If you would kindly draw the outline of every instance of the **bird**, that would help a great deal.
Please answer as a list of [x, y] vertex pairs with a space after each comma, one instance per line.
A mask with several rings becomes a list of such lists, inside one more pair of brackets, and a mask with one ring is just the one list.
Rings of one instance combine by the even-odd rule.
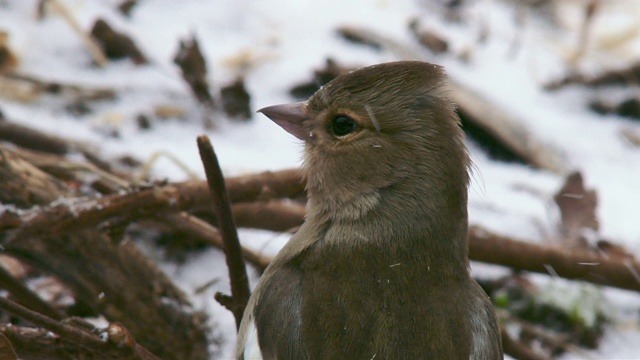
[[239, 328], [236, 350], [237, 359], [295, 360], [300, 359], [465, 359], [490, 360], [503, 358], [499, 327], [490, 299], [470, 274], [467, 233], [468, 225], [467, 195], [470, 163], [459, 118], [447, 94], [446, 75], [441, 66], [419, 61], [400, 61], [370, 65], [339, 76], [323, 86], [306, 101], [266, 107], [258, 110], [288, 132], [304, 142], [303, 172], [308, 196], [304, 223], [274, 258], [261, 277], [250, 298]]

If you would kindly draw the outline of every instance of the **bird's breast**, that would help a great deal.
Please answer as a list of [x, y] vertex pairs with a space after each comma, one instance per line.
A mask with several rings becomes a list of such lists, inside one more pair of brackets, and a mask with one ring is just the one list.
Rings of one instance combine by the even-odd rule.
[[[369, 358], [373, 357], [387, 359], [424, 358], [426, 353], [436, 358], [468, 359], [471, 349], [471, 333], [467, 308], [464, 301], [466, 284], [447, 283], [431, 277], [428, 264], [390, 256], [388, 249], [377, 247], [367, 247], [358, 251], [326, 247], [309, 253], [305, 258], [301, 279], [302, 292], [301, 297], [301, 338], [309, 353], [324, 359]], [[450, 340], [442, 342], [443, 337]]]

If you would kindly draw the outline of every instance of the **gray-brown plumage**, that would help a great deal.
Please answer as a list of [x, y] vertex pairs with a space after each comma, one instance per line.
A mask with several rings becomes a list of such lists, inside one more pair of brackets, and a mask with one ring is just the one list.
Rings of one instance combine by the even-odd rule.
[[503, 359], [499, 331], [490, 300], [468, 273], [467, 212], [468, 159], [458, 118], [446, 96], [443, 71], [439, 66], [421, 62], [394, 62], [367, 67], [341, 76], [324, 86], [306, 102], [268, 107], [260, 110], [289, 132], [306, 142], [304, 167], [309, 197], [306, 222], [284, 247], [264, 273], [252, 296], [240, 330], [237, 349], [238, 358], [254, 359], [247, 345], [255, 329], [263, 359]]

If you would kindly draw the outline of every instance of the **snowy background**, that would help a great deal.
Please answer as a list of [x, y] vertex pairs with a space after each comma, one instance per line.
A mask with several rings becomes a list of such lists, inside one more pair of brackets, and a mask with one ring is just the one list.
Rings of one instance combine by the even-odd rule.
[[[396, 55], [349, 43], [336, 35], [336, 27], [349, 24], [369, 27], [407, 44], [416, 44], [407, 27], [412, 18], [449, 39], [449, 53], [435, 56], [424, 50], [424, 60], [444, 65], [452, 78], [477, 90], [521, 120], [539, 139], [561, 152], [568, 168], [581, 170], [587, 186], [598, 191], [601, 236], [640, 254], [640, 149], [626, 142], [619, 133], [626, 128], [640, 133], [640, 123], [618, 117], [597, 115], [588, 109], [587, 102], [594, 94], [613, 98], [629, 91], [621, 88], [586, 89], [575, 85], [551, 93], [541, 89], [544, 83], [560, 78], [571, 68], [590, 74], [628, 65], [640, 59], [640, 1], [603, 1], [583, 55], [572, 63], [578, 44], [585, 1], [555, 1], [555, 5], [535, 10], [515, 7], [508, 1], [479, 0], [466, 2], [462, 22], [454, 23], [443, 19], [441, 1], [413, 0], [291, 1], [227, 0], [142, 0], [127, 19], [115, 10], [119, 1], [63, 0], [84, 29], [90, 29], [96, 18], [102, 17], [117, 30], [131, 35], [151, 63], [140, 67], [127, 60], [111, 62], [104, 68], [96, 67], [81, 40], [60, 16], [51, 15], [39, 21], [35, 18], [36, 0], [0, 0], [0, 30], [9, 33], [9, 46], [17, 53], [20, 63], [16, 71], [48, 80], [117, 89], [118, 100], [95, 103], [90, 114], [78, 117], [64, 110], [64, 103], [47, 96], [28, 103], [0, 96], [0, 109], [7, 119], [90, 144], [106, 158], [129, 154], [145, 160], [160, 150], [171, 154], [204, 177], [194, 138], [203, 132], [210, 136], [226, 175], [293, 167], [300, 163], [301, 143], [258, 113], [247, 123], [229, 121], [221, 112], [215, 116], [215, 129], [203, 129], [200, 109], [172, 61], [180, 41], [195, 33], [208, 64], [210, 83], [215, 90], [241, 76], [245, 78], [253, 109], [294, 100], [287, 94], [290, 87], [310, 79], [314, 69], [322, 67], [327, 56], [345, 65], [361, 66], [400, 59]], [[544, 243], [554, 242], [557, 231], [558, 214], [551, 197], [562, 186], [563, 176], [517, 164], [493, 161], [474, 144], [469, 143], [475, 168], [470, 191], [470, 221], [502, 234]], [[235, 330], [232, 316], [212, 299], [216, 291], [230, 292], [222, 254], [211, 249], [193, 257], [183, 264], [164, 263], [165, 269], [193, 299], [196, 306], [209, 312], [226, 342], [222, 358], [230, 357]], [[585, 353], [566, 353], [564, 359], [640, 359], [639, 294], [606, 288], [604, 306], [615, 321], [609, 326], [599, 349]], [[150, 114], [158, 104], [173, 104], [187, 109], [186, 116], [154, 123], [151, 130], [141, 130], [134, 119], [139, 114]], [[288, 236], [253, 230], [240, 230], [243, 244], [274, 254]], [[153, 166], [153, 177], [184, 181], [188, 176], [170, 161], [161, 160]], [[567, 285], [558, 298], [570, 297], [571, 284], [540, 275], [532, 278], [542, 286]], [[484, 275], [507, 273], [503, 268], [472, 263], [474, 273]], [[218, 279], [213, 288], [195, 296], [194, 289], [213, 279]], [[549, 11], [562, 15], [550, 21]], [[116, 129], [120, 137], [107, 135]]]

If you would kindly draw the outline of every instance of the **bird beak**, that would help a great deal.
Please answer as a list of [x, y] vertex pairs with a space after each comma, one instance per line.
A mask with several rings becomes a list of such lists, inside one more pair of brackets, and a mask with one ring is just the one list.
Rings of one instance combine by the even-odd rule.
[[276, 105], [263, 108], [257, 111], [265, 115], [285, 130], [299, 139], [304, 141], [310, 138], [310, 134], [309, 130], [305, 129], [304, 122], [309, 119], [309, 117], [305, 110], [305, 106], [306, 102], [300, 102], [296, 103]]

